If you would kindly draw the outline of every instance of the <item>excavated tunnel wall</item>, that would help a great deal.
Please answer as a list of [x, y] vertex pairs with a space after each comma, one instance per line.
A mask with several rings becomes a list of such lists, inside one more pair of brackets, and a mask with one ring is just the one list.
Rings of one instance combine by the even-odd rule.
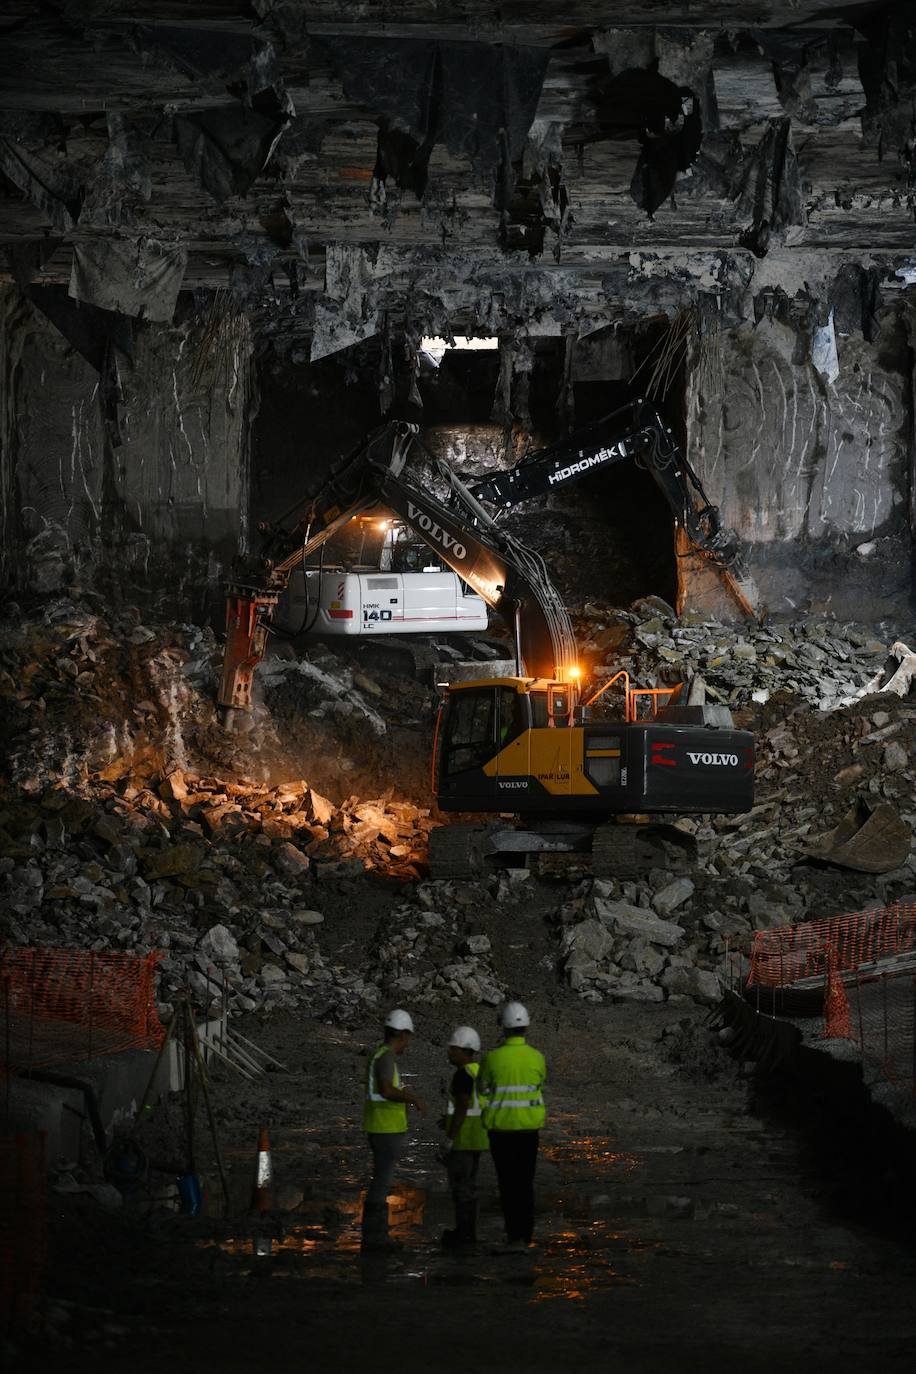
[[[907, 611], [911, 594], [913, 419], [912, 364], [905, 320], [889, 311], [874, 343], [853, 335], [836, 337], [838, 376], [827, 381], [812, 364], [809, 343], [791, 323], [765, 317], [754, 327], [724, 331], [713, 347], [696, 350], [688, 384], [688, 453], [724, 520], [743, 539], [763, 604], [776, 613], [802, 608], [865, 620]], [[686, 588], [687, 603], [709, 605], [721, 597], [721, 590], [696, 571]]]
[[0, 288], [0, 485], [3, 579], [18, 591], [65, 591], [74, 587], [93, 588], [113, 598], [147, 604], [155, 597], [161, 610], [198, 617], [207, 614], [226, 564], [236, 550], [247, 509], [249, 420], [257, 397], [250, 362], [250, 330], [244, 315], [228, 315], [217, 321], [195, 318], [177, 325], [134, 324], [131, 355], [116, 352], [107, 379], [14, 287]]

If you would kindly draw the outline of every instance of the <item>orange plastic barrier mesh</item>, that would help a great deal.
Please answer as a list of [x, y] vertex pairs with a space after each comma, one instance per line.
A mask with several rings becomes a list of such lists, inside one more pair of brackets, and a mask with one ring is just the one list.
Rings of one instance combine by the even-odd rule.
[[0, 1331], [9, 1334], [27, 1323], [41, 1290], [46, 1258], [47, 1228], [46, 1199], [47, 1189], [45, 1136], [43, 1132], [0, 1137]]
[[898, 904], [890, 907], [852, 913], [793, 926], [755, 932], [750, 959], [749, 986], [780, 987], [808, 978], [822, 977], [826, 974], [828, 956], [832, 951], [837, 972], [849, 971], [912, 951], [916, 954], [916, 904]]
[[9, 947], [0, 952], [0, 1059], [9, 1061], [10, 1068], [28, 1068], [135, 1048], [156, 1049], [165, 1034], [157, 1014], [154, 995], [155, 969], [163, 953], [156, 950], [143, 957], [121, 952]]

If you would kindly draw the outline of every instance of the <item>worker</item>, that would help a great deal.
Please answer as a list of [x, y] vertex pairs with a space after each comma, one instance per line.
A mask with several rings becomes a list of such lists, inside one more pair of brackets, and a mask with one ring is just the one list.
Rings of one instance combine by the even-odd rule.
[[497, 1018], [504, 1035], [503, 1043], [485, 1056], [478, 1079], [478, 1092], [483, 1105], [482, 1121], [489, 1134], [489, 1146], [498, 1180], [508, 1246], [512, 1250], [525, 1250], [533, 1239], [534, 1203], [534, 1182], [540, 1131], [546, 1116], [542, 1089], [546, 1079], [545, 1057], [526, 1042], [525, 1033], [529, 1025], [529, 1014], [521, 1002], [511, 1001], [502, 1008]]
[[371, 1054], [367, 1072], [363, 1122], [372, 1154], [373, 1168], [362, 1214], [362, 1250], [399, 1249], [398, 1243], [390, 1239], [388, 1231], [388, 1194], [397, 1165], [406, 1147], [409, 1106], [425, 1116], [426, 1108], [422, 1098], [402, 1087], [396, 1059], [407, 1049], [414, 1027], [412, 1017], [403, 1009], [395, 1009], [386, 1016], [383, 1042]]
[[471, 1026], [459, 1026], [452, 1034], [447, 1049], [448, 1059], [455, 1069], [449, 1089], [446, 1113], [441, 1122], [447, 1138], [445, 1162], [455, 1213], [455, 1228], [442, 1233], [442, 1244], [448, 1247], [470, 1245], [476, 1243], [477, 1199], [477, 1176], [481, 1155], [488, 1149], [488, 1135], [482, 1121], [482, 1112], [476, 1084], [480, 1066], [474, 1059], [481, 1046], [479, 1034]]

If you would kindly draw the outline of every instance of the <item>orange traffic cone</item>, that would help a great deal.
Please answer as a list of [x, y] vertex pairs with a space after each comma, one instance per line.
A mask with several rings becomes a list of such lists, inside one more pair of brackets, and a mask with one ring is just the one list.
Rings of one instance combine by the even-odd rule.
[[[253, 1213], [264, 1213], [273, 1209], [273, 1172], [268, 1133], [267, 1128], [261, 1127], [259, 1133], [257, 1160], [251, 1207]], [[255, 1255], [270, 1255], [272, 1248], [272, 1237], [264, 1231], [260, 1233], [256, 1230], [253, 1246]]]
[[824, 1038], [852, 1038], [849, 1003], [842, 980], [836, 968], [835, 951], [831, 950], [827, 956], [827, 963], [824, 1005]]

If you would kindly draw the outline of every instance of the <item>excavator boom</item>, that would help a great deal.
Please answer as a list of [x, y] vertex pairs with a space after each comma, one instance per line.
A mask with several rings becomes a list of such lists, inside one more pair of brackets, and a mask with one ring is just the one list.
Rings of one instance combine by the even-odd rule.
[[487, 475], [469, 486], [473, 498], [504, 509], [557, 490], [600, 468], [631, 460], [649, 472], [671, 509], [677, 527], [684, 532], [689, 550], [716, 564], [745, 613], [754, 616], [757, 612], [757, 591], [741, 557], [738, 536], [722, 525], [718, 509], [708, 498], [701, 481], [657, 409], [640, 399], [611, 413], [547, 447], [525, 456], [511, 470]]

